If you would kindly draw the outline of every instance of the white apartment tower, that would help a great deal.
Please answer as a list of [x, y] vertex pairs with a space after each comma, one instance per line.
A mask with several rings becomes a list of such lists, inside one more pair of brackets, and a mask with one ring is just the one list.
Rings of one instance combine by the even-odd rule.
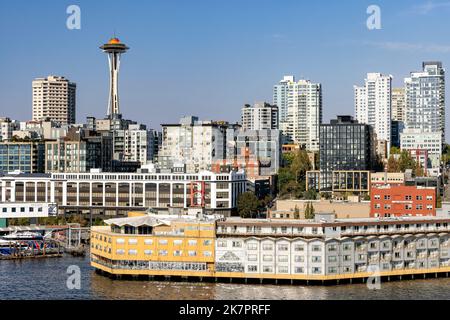
[[442, 136], [442, 141], [445, 141], [445, 71], [442, 66], [442, 62], [423, 62], [423, 72], [412, 72], [409, 78], [405, 78], [406, 104], [406, 110], [405, 129], [417, 129], [426, 132], [441, 132]]
[[303, 80], [295, 81], [294, 76], [285, 76], [278, 84], [274, 86], [273, 97], [273, 104], [279, 107], [279, 127], [288, 142], [296, 143], [306, 147], [307, 150], [314, 151], [319, 151], [319, 127], [322, 121], [322, 88], [320, 83], [313, 83], [308, 80]]
[[32, 99], [33, 102], [32, 119], [36, 121], [47, 119], [62, 124], [74, 124], [76, 117], [76, 84], [71, 82], [63, 77], [57, 76], [49, 76], [46, 78], [36, 78], [32, 83], [33, 96]]
[[368, 124], [373, 127], [379, 141], [387, 141], [387, 150], [390, 150], [391, 130], [391, 110], [392, 88], [392, 76], [379, 73], [368, 73], [364, 86], [354, 86], [354, 93], [355, 115], [356, 120], [360, 123]]
[[245, 130], [255, 130], [278, 129], [279, 124], [278, 119], [278, 107], [265, 102], [256, 102], [253, 106], [246, 104], [242, 109], [241, 116], [242, 128]]

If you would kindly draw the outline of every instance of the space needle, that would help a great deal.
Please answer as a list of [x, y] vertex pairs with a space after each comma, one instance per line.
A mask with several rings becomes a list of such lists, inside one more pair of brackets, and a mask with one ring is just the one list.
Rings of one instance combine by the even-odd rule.
[[108, 119], [116, 119], [121, 117], [120, 114], [119, 102], [118, 91], [118, 75], [120, 67], [120, 60], [121, 54], [126, 52], [129, 48], [125, 44], [120, 42], [118, 38], [115, 37], [111, 39], [110, 38], [109, 42], [100, 47], [103, 51], [108, 54], [109, 65], [110, 73], [110, 83], [109, 100], [107, 112]]

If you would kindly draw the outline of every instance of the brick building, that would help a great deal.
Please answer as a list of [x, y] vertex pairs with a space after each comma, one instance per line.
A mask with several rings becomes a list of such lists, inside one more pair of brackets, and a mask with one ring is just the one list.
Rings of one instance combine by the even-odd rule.
[[396, 186], [386, 185], [384, 186], [373, 186], [371, 190], [371, 203], [370, 216], [375, 217], [413, 216], [436, 216], [436, 189], [433, 187], [407, 186]]

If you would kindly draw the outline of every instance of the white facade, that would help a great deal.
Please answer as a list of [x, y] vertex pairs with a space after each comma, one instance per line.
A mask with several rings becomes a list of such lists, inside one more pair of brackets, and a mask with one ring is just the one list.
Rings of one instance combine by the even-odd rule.
[[[17, 207], [21, 203], [45, 202], [56, 203], [61, 210], [72, 210], [82, 212], [83, 210], [96, 209], [108, 211], [114, 216], [116, 210], [128, 211], [143, 208], [166, 208], [170, 207], [187, 208], [191, 206], [191, 188], [195, 187], [198, 191], [203, 188], [204, 206], [206, 210], [229, 210], [236, 207], [238, 195], [246, 191], [246, 178], [244, 172], [215, 173], [208, 171], [202, 171], [196, 174], [176, 173], [106, 173], [98, 172], [84, 173], [16, 174], [0, 175], [0, 203], [15, 203]], [[201, 197], [201, 192], [192, 196]], [[195, 199], [195, 204], [200, 202]]]
[[18, 129], [19, 125], [17, 121], [12, 121], [8, 118], [0, 118], [0, 141], [7, 141], [11, 139], [13, 135], [13, 131]]
[[355, 119], [360, 123], [372, 125], [377, 136], [377, 139], [387, 141], [387, 150], [390, 150], [391, 132], [391, 119], [392, 75], [383, 75], [380, 73], [368, 73], [363, 87], [354, 86]]
[[342, 219], [324, 222], [305, 220], [270, 220], [229, 218], [217, 224], [216, 257], [216, 272], [242, 272], [248, 277], [266, 275], [281, 276], [285, 274], [287, 279], [304, 278], [314, 279], [315, 275], [339, 275], [369, 272], [375, 268], [380, 271], [431, 269], [448, 268], [450, 264], [450, 228], [447, 219], [430, 217], [426, 218], [407, 218], [395, 220], [367, 219]]
[[296, 82], [294, 76], [286, 76], [278, 84], [274, 86], [273, 97], [273, 104], [278, 106], [279, 110], [279, 126], [288, 141], [304, 145], [308, 151], [317, 151], [319, 148], [319, 127], [322, 121], [322, 88], [320, 83], [313, 83], [308, 80], [300, 80]]
[[264, 102], [258, 102], [253, 105], [254, 106], [246, 105], [242, 108], [241, 116], [242, 126], [243, 130], [255, 130], [278, 129], [279, 124], [278, 121], [278, 107], [269, 104]]
[[405, 78], [406, 104], [406, 110], [405, 129], [418, 129], [424, 132], [440, 132], [444, 142], [445, 136], [445, 71], [442, 67], [441, 62], [423, 62], [423, 72], [412, 72], [409, 78]]
[[428, 160], [426, 164], [425, 159], [422, 155], [419, 159], [423, 165], [424, 169], [426, 168], [429, 174], [435, 176], [439, 175], [440, 171], [440, 165], [442, 150], [442, 136], [440, 132], [423, 132], [419, 129], [409, 129], [400, 134], [400, 144], [401, 150], [409, 150], [412, 154], [413, 157], [415, 157], [418, 150], [426, 150]]
[[212, 163], [218, 160], [226, 159], [226, 139], [228, 124], [209, 121], [200, 121], [195, 117], [186, 117], [181, 119], [179, 124], [163, 125], [162, 140], [162, 144], [161, 149], [158, 155], [158, 161], [163, 168], [169, 168], [176, 164], [186, 165], [186, 172], [197, 172], [200, 170], [210, 170]]
[[143, 128], [139, 125], [129, 125], [128, 129], [124, 131], [124, 160], [129, 161], [138, 161], [142, 164], [145, 164], [148, 160], [152, 160], [147, 158], [149, 145], [149, 135], [147, 130]]
[[32, 84], [33, 94], [32, 98], [33, 102], [32, 119], [36, 121], [48, 118], [51, 120], [61, 124], [74, 124], [76, 119], [75, 115], [76, 109], [76, 84], [71, 82], [63, 77], [55, 76], [49, 76], [46, 78], [38, 78], [34, 80]]

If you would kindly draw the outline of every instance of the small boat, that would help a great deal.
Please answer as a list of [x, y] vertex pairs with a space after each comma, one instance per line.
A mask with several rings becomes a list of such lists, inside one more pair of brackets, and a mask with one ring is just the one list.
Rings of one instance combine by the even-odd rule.
[[42, 240], [45, 238], [41, 235], [43, 234], [31, 232], [25, 231], [27, 232], [14, 232], [14, 233], [3, 236], [2, 239], [7, 240], [20, 240], [24, 241], [29, 240]]
[[28, 248], [28, 245], [24, 243], [16, 242], [18, 241], [6, 240], [0, 239], [0, 256], [3, 255], [11, 255], [11, 253], [15, 250], [23, 250]]

